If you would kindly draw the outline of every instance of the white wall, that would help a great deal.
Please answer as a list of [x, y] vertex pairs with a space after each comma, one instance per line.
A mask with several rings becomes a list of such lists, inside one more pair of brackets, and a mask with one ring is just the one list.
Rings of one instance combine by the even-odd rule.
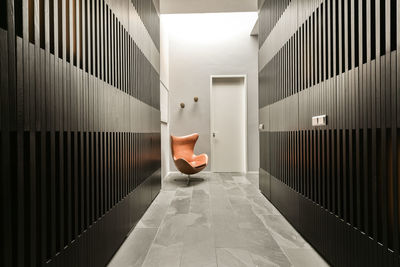
[[[170, 116], [170, 133], [176, 135], [184, 135], [196, 132], [200, 134], [195, 153], [210, 153], [210, 75], [233, 75], [246, 74], [248, 79], [248, 171], [258, 171], [259, 162], [258, 139], [258, 39], [249, 35], [257, 19], [257, 12], [244, 12], [242, 13], [218, 13], [161, 15], [164, 34], [168, 31], [169, 47], [169, 62]], [[187, 106], [182, 110], [179, 105], [182, 101]], [[199, 96], [199, 102], [195, 103], [192, 98]], [[171, 160], [169, 169], [176, 170]], [[163, 57], [163, 50], [160, 56]]]
[[257, 0], [162, 0], [160, 3], [160, 10], [162, 14], [192, 13], [230, 12], [244, 12], [257, 11]]
[[[170, 170], [170, 153], [169, 114], [169, 101], [164, 98], [160, 98], [160, 105], [161, 117], [165, 117], [164, 116], [166, 112], [167, 114], [168, 123], [161, 122], [161, 174], [163, 180], [166, 176]], [[163, 95], [161, 91], [166, 89], [169, 93], [169, 47], [168, 34], [165, 28], [166, 23], [163, 23], [163, 19], [161, 16], [160, 21], [160, 84], [160, 96]]]

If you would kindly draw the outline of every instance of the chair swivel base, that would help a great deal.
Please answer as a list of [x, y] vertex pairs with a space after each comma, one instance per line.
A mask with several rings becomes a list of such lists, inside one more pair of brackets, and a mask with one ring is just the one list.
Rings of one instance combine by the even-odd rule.
[[187, 178], [177, 178], [173, 180], [177, 182], [181, 182], [185, 181], [187, 185], [188, 186], [189, 186], [191, 182], [203, 182], [204, 180], [203, 178], [191, 177], [191, 175], [188, 175]]

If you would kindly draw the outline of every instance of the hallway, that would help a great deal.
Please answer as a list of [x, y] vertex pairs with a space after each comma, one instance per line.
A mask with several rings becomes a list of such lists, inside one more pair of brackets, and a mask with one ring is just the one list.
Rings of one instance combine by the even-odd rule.
[[204, 173], [196, 176], [205, 179], [201, 182], [195, 181], [188, 188], [183, 181], [175, 181], [176, 178], [183, 178], [183, 175], [170, 175], [164, 183], [163, 189], [113, 258], [108, 266], [270, 266], [327, 266], [324, 261], [269, 202], [258, 190], [258, 174], [248, 174], [244, 176], [240, 174], [212, 173]]

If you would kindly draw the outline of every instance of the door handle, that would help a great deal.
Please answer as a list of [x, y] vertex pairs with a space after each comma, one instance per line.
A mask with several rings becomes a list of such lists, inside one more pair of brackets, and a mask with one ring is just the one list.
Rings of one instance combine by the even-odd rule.
[[216, 136], [216, 133], [214, 131], [212, 134], [213, 138], [217, 137]]

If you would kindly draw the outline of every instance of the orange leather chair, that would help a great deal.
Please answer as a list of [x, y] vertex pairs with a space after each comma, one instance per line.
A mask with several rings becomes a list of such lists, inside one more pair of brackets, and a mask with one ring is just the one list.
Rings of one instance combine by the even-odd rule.
[[175, 165], [179, 171], [183, 173], [188, 175], [188, 179], [187, 183], [190, 184], [190, 176], [199, 172], [203, 170], [207, 166], [208, 162], [208, 157], [205, 153], [197, 156], [194, 153], [194, 147], [199, 137], [199, 134], [195, 133], [190, 135], [179, 137], [171, 135], [171, 149], [172, 155]]

